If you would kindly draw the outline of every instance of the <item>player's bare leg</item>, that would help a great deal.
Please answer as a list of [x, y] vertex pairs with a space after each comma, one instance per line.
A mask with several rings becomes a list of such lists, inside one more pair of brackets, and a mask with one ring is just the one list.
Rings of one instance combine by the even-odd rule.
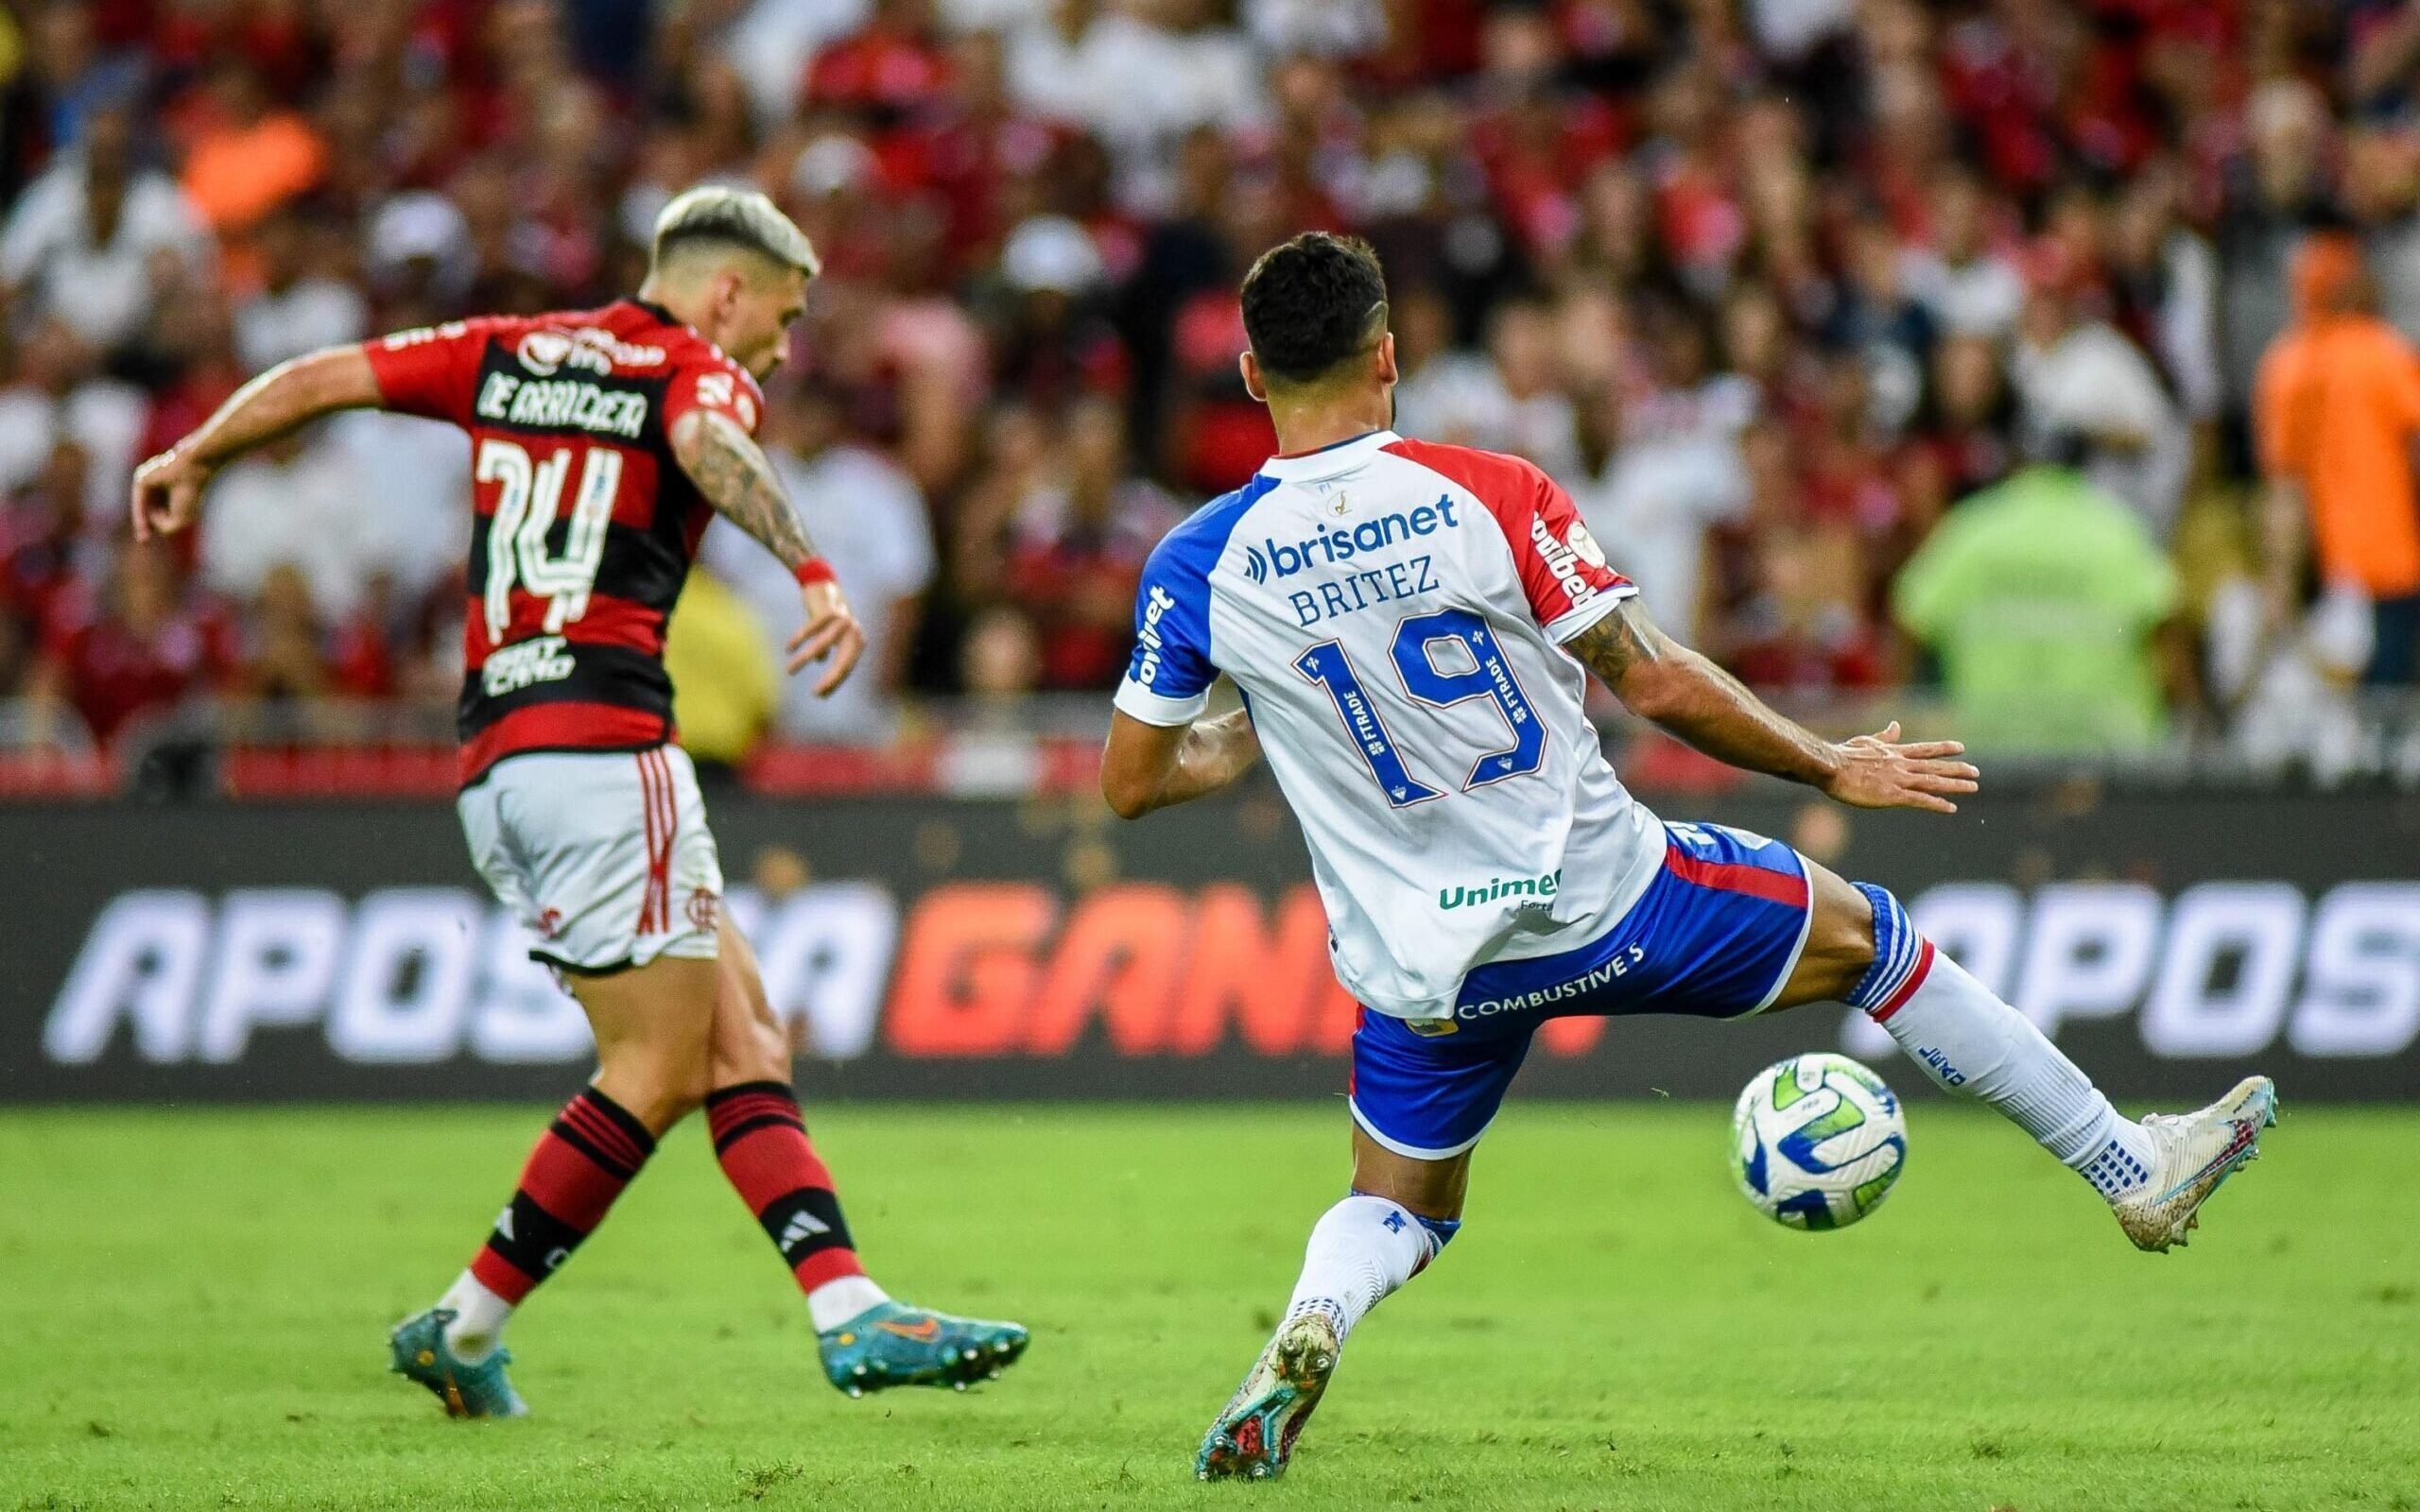
[[1918, 935], [1896, 901], [1877, 886], [1851, 884], [1808, 861], [1813, 913], [1806, 948], [1776, 1006], [1844, 1001], [1871, 1015], [1937, 1084], [1991, 1105], [2082, 1176], [2110, 1203], [2130, 1241], [2153, 1252], [2185, 1245], [2203, 1203], [2236, 1171], [2257, 1156], [2259, 1131], [2275, 1121], [2275, 1090], [2267, 1076], [2247, 1077], [2217, 1102], [2190, 1113], [2123, 1120], [2084, 1074], [2025, 1018]]
[[895, 1301], [865, 1273], [856, 1254], [827, 1168], [812, 1147], [790, 1080], [791, 1044], [766, 996], [754, 956], [744, 937], [725, 919], [718, 926], [719, 959], [713, 1016], [708, 1117], [717, 1161], [788, 1264], [806, 1299], [828, 1380], [851, 1396], [901, 1384], [966, 1385], [1000, 1375], [1026, 1349], [1028, 1332], [1019, 1324], [957, 1317]]
[[500, 1347], [505, 1324], [531, 1291], [556, 1270], [598, 1224], [650, 1155], [659, 1137], [702, 1102], [710, 1082], [709, 1042], [718, 974], [715, 961], [663, 956], [644, 966], [569, 980], [595, 1035], [599, 1066], [588, 1088], [567, 1104], [529, 1156], [516, 1190], [472, 1263], [435, 1307], [402, 1322], [391, 1336], [392, 1367], [436, 1393], [451, 1417], [514, 1417], [527, 1410], [504, 1373], [510, 1355]]
[[1197, 1455], [1196, 1472], [1201, 1479], [1270, 1479], [1283, 1473], [1299, 1435], [1326, 1389], [1349, 1332], [1376, 1304], [1426, 1266], [1457, 1230], [1467, 1185], [1470, 1150], [1440, 1160], [1425, 1160], [1389, 1149], [1355, 1125], [1353, 1191], [1317, 1222], [1286, 1316], [1236, 1393], [1211, 1426]]

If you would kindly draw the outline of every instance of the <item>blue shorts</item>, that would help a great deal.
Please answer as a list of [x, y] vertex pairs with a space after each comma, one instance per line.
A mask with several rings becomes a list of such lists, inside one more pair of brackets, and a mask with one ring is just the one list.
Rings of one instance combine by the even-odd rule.
[[1803, 858], [1781, 842], [1715, 825], [1668, 824], [1665, 864], [1639, 901], [1593, 944], [1562, 954], [1482, 965], [1467, 975], [1452, 1020], [1419, 1024], [1364, 1010], [1353, 1041], [1351, 1108], [1357, 1125], [1382, 1146], [1415, 1159], [1443, 1159], [1472, 1148], [1492, 1120], [1540, 1023], [1556, 1017], [1673, 1013], [1729, 1019], [1762, 1011], [1778, 997], [1803, 949], [1811, 917], [1809, 878]]

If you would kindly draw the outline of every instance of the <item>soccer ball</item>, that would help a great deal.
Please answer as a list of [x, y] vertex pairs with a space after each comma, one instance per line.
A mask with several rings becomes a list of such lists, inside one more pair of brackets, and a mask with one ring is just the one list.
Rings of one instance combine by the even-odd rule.
[[1764, 1214], [1791, 1228], [1824, 1230], [1845, 1227], [1871, 1213], [1884, 1200], [1903, 1171], [1906, 1155], [1906, 1125], [1898, 1099], [1876, 1074], [1859, 1062], [1833, 1053], [1809, 1053], [1775, 1063], [1751, 1080], [1737, 1103], [1734, 1115], [1733, 1169], [1742, 1194]]

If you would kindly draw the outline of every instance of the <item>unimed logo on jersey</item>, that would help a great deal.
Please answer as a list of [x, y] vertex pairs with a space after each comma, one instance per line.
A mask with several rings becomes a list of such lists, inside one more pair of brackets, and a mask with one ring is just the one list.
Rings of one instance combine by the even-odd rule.
[[[818, 885], [773, 902], [742, 888], [725, 902], [756, 947], [772, 1003], [806, 1022], [813, 1054], [844, 1060], [876, 1052], [919, 1060], [1064, 1057], [1090, 1043], [1121, 1057], [1196, 1057], [1232, 1049], [1258, 1057], [1341, 1057], [1358, 1012], [1329, 969], [1325, 914], [1307, 884], [1270, 899], [1236, 882], [1187, 889], [1143, 882], [1104, 886], [1074, 898], [1034, 882], [943, 884], [903, 907], [889, 890], [867, 882]], [[369, 1064], [581, 1062], [590, 1049], [579, 1008], [526, 954], [528, 939], [517, 921], [463, 888], [381, 889], [355, 900], [313, 887], [122, 893], [95, 919], [43, 1024], [43, 1053], [55, 1064], [88, 1064], [117, 1053], [158, 1064], [240, 1064], [266, 1034], [309, 1035], [341, 1061]], [[2000, 884], [1944, 884], [1910, 904], [1919, 929], [2054, 1035], [2087, 1022], [2129, 1020], [2152, 1054], [2177, 1059], [2245, 1057], [2281, 1045], [2311, 1057], [2394, 1057], [2420, 1040], [2420, 882], [2347, 882], [2314, 896], [2282, 882], [2219, 882], [2168, 896], [2131, 883], [2057, 883], [2028, 892]], [[1582, 1057], [1625, 1032], [1611, 1021], [1573, 1017], [1546, 1023], [1537, 1047], [1547, 1057]], [[1893, 1053], [1885, 1033], [1851, 1012], [1842, 1034], [1849, 1052], [1882, 1059]]]

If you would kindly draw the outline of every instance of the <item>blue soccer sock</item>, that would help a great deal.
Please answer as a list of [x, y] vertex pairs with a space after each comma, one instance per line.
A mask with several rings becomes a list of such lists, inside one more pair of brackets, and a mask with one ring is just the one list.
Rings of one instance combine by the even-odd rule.
[[1335, 1205], [1316, 1223], [1307, 1244], [1304, 1266], [1288, 1309], [1288, 1318], [1307, 1310], [1324, 1312], [1334, 1320], [1340, 1341], [1380, 1301], [1426, 1266], [1459, 1227], [1459, 1221], [1423, 1218], [1392, 1200], [1356, 1192]]

